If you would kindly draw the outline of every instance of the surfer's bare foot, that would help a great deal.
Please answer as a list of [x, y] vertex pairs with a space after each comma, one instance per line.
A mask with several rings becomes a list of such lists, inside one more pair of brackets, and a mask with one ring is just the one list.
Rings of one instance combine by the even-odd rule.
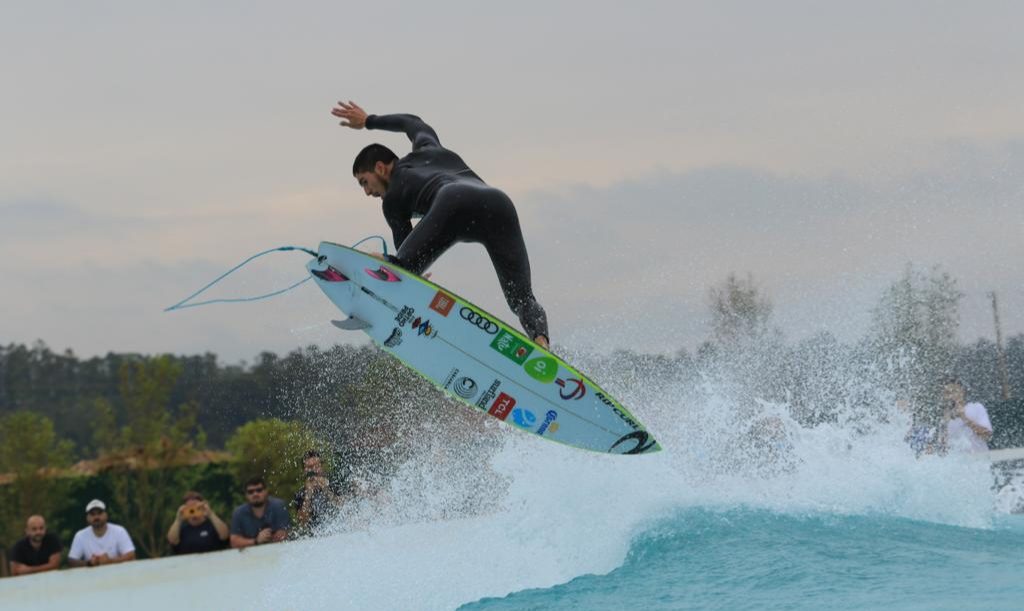
[[534, 342], [545, 349], [550, 350], [548, 338], [542, 335], [538, 335], [538, 336], [534, 338]]

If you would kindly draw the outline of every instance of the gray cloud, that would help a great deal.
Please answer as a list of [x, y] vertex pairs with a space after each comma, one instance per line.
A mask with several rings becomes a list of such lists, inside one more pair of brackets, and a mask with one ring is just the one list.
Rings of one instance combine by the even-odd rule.
[[143, 218], [99, 212], [69, 203], [50, 199], [29, 199], [18, 201], [0, 202], [0, 239], [5, 247], [35, 243], [43, 247], [50, 246], [56, 240], [63, 240], [70, 237], [94, 240], [112, 239], [122, 237], [128, 232], [137, 231], [153, 223]]
[[[1007, 333], [1024, 332], [1024, 297], [1018, 263], [1024, 259], [1024, 208], [1014, 203], [1024, 171], [1019, 142], [995, 147], [958, 146], [945, 162], [902, 176], [871, 180], [848, 176], [812, 177], [787, 176], [741, 167], [721, 167], [682, 172], [661, 171], [603, 188], [582, 185], [553, 192], [532, 191], [516, 197], [531, 254], [536, 292], [549, 311], [555, 337], [570, 345], [661, 351], [692, 348], [707, 337], [705, 318], [707, 289], [731, 272], [751, 272], [776, 303], [778, 322], [793, 340], [826, 329], [848, 340], [863, 333], [881, 289], [901, 274], [905, 263], [941, 264], [959, 278], [968, 297], [964, 303], [964, 339], [990, 334], [990, 316], [983, 294], [994, 289], [1001, 293]], [[305, 288], [270, 302], [208, 308], [165, 315], [160, 311], [236, 263], [238, 258], [268, 245], [235, 235], [230, 256], [221, 249], [194, 249], [178, 255], [140, 252], [134, 257], [79, 264], [75, 258], [21, 266], [7, 262], [1, 267], [18, 296], [3, 306], [0, 335], [19, 341], [42, 339], [89, 353], [114, 349], [195, 351], [212, 350], [232, 359], [248, 358], [262, 349], [285, 350], [304, 344], [362, 340], [327, 328], [327, 321], [338, 314], [316, 290]], [[488, 261], [477, 245], [458, 245], [434, 265], [435, 280], [511, 321]], [[67, 205], [35, 203], [0, 207], [27, 234], [56, 226], [67, 232], [79, 227], [90, 238], [140, 220], [104, 218]], [[285, 286], [303, 274], [299, 258], [283, 255], [261, 260], [216, 289], [213, 296], [253, 295]], [[323, 219], [345, 218], [345, 211], [313, 202], [304, 213], [310, 238], [324, 229]], [[352, 228], [324, 237], [353, 242]], [[180, 232], [190, 225], [187, 213], [170, 223]], [[383, 220], [368, 221], [361, 227], [383, 229]], [[54, 300], [54, 285], [70, 298]], [[264, 228], [263, 239], [274, 235], [274, 228]]]

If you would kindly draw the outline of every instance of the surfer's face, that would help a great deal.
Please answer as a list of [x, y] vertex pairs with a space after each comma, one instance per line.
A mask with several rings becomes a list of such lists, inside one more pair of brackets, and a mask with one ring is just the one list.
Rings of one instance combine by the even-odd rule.
[[387, 190], [389, 183], [390, 172], [391, 166], [378, 161], [372, 171], [361, 172], [354, 175], [358, 183], [367, 196], [381, 198]]

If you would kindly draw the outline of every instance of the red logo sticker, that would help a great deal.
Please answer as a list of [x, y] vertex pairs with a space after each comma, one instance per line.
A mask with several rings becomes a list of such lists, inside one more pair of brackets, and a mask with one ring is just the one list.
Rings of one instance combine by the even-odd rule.
[[516, 400], [510, 396], [502, 392], [498, 396], [487, 413], [504, 421], [508, 417], [516, 403]]
[[443, 316], [447, 317], [455, 304], [455, 299], [442, 291], [438, 291], [431, 302], [429, 307]]

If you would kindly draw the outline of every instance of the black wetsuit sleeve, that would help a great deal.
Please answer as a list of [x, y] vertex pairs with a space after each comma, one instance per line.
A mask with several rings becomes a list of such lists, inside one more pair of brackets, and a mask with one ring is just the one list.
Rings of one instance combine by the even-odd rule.
[[387, 115], [369, 115], [364, 126], [368, 129], [373, 129], [397, 132], [404, 132], [412, 142], [414, 151], [429, 146], [440, 147], [439, 138], [434, 130], [417, 116], [409, 114], [391, 114]]
[[384, 208], [384, 215], [387, 222], [393, 233], [393, 243], [396, 250], [398, 249], [412, 231], [411, 217], [395, 212], [385, 201]]

